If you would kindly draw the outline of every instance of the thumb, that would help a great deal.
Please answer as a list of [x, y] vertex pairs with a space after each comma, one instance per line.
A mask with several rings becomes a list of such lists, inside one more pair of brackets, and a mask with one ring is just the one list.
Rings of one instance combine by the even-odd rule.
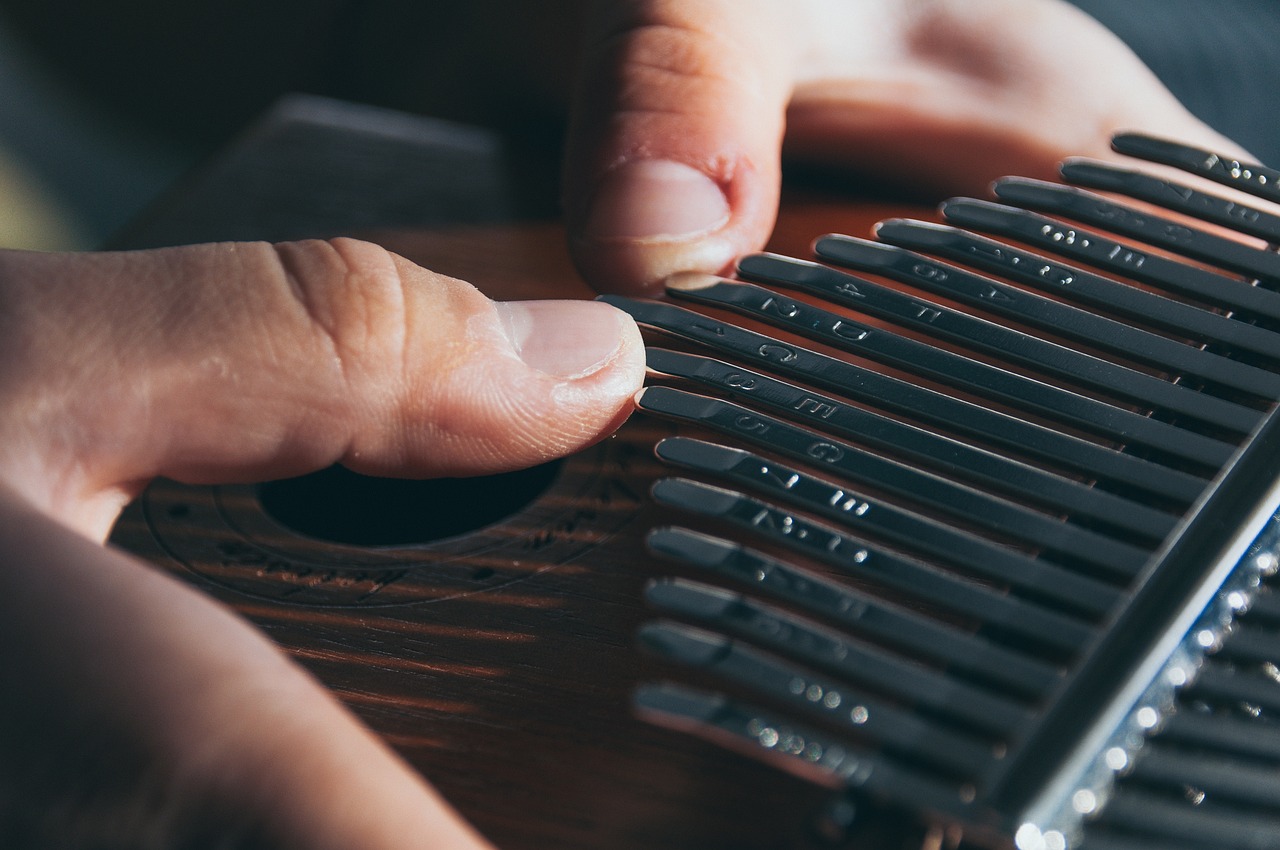
[[569, 127], [565, 176], [565, 204], [574, 258], [585, 277], [603, 291], [634, 293], [655, 290], [663, 277], [680, 270], [722, 271], [736, 256], [761, 246], [772, 228], [781, 183], [779, 157], [786, 104], [790, 94], [790, 57], [778, 34], [782, 4], [713, 0], [706, 2], [623, 2], [593, 5]]
[[0, 472], [25, 472], [28, 485], [54, 481], [64, 502], [160, 475], [198, 482], [253, 480], [299, 474], [339, 462], [361, 472], [412, 477], [488, 473], [531, 465], [577, 450], [609, 434], [626, 416], [643, 376], [643, 345], [632, 319], [603, 303], [582, 300], [496, 304], [465, 282], [437, 275], [370, 243], [342, 239], [284, 244], [224, 244], [125, 253], [70, 255], [0, 252], [0, 406], [24, 415], [0, 419], [7, 445], [0, 449]]

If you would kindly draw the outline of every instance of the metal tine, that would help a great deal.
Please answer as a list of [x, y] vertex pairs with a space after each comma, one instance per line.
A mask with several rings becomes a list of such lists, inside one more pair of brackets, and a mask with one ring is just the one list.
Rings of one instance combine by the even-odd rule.
[[[1186, 800], [1171, 799], [1125, 787], [1118, 789], [1102, 812], [1099, 821], [1105, 826], [1133, 830], [1150, 837], [1164, 837], [1173, 841], [1215, 848], [1232, 848], [1236, 850], [1277, 850], [1280, 846], [1280, 819], [1230, 809], [1224, 810], [1192, 805]], [[1085, 850], [1091, 850], [1092, 844], [1085, 843]]]
[[1041, 381], [918, 341], [884, 329], [872, 327], [818, 307], [784, 298], [779, 293], [756, 285], [723, 281], [711, 285], [682, 289], [667, 288], [671, 295], [734, 311], [837, 348], [1008, 403], [1122, 442], [1146, 446], [1197, 463], [1220, 468], [1235, 452], [1235, 446]]
[[1159, 733], [1160, 738], [1189, 745], [1195, 747], [1239, 754], [1255, 759], [1265, 759], [1280, 765], [1280, 729], [1273, 724], [1259, 723], [1256, 719], [1217, 714], [1208, 714], [1185, 707], [1168, 717]]
[[1009, 206], [971, 199], [952, 199], [942, 205], [943, 215], [952, 223], [1015, 239], [1157, 287], [1193, 296], [1207, 303], [1219, 305], [1274, 320], [1280, 320], [1280, 293], [1254, 286], [1238, 279], [1165, 258], [1037, 214]]
[[1238, 671], [1211, 658], [1188, 688], [1188, 696], [1192, 699], [1199, 699], [1219, 704], [1245, 704], [1256, 707], [1270, 714], [1280, 713], [1280, 684], [1273, 679], [1249, 672]]
[[[882, 566], [886, 575], [883, 580], [901, 588], [903, 576], [913, 572], [919, 576], [928, 576], [927, 572], [914, 567], [911, 559], [898, 558], [828, 526], [804, 518], [745, 494], [685, 479], [660, 479], [653, 487], [653, 498], [660, 503], [728, 521], [742, 529], [754, 531], [767, 540], [855, 575], [878, 577], [869, 571], [877, 565]], [[997, 581], [1042, 598], [1071, 605], [1094, 619], [1113, 608], [1120, 596], [1119, 590], [1042, 561], [1032, 561], [1026, 571], [1010, 572], [1003, 563], [990, 563], [976, 571], [978, 576]], [[937, 595], [938, 586], [946, 583], [934, 580], [915, 593]], [[948, 607], [945, 599], [935, 603]], [[866, 565], [874, 558], [876, 565]]]
[[1280, 593], [1273, 590], [1257, 593], [1253, 599], [1246, 615], [1246, 622], [1253, 622], [1260, 620], [1280, 624]]
[[1140, 211], [1084, 190], [1029, 178], [1007, 177], [994, 182], [995, 196], [1004, 202], [1076, 220], [1239, 273], [1273, 282], [1280, 281], [1280, 256], [1257, 248], [1178, 223], [1170, 219]]
[[1150, 203], [1273, 243], [1280, 243], [1280, 217], [1259, 207], [1244, 204], [1198, 190], [1184, 184], [1134, 170], [1082, 158], [1069, 158], [1060, 165], [1060, 174], [1070, 183], [1119, 194]]
[[1246, 760], [1219, 755], [1179, 752], [1156, 739], [1146, 745], [1133, 765], [1129, 775], [1135, 780], [1151, 785], [1172, 786], [1178, 789], [1189, 787], [1206, 794], [1216, 801], [1240, 804], [1251, 807], [1280, 808], [1280, 784], [1274, 764], [1264, 766]]
[[[1244, 434], [1254, 429], [1263, 414], [1254, 410], [1074, 349], [880, 285], [822, 265], [774, 255], [753, 255], [739, 261], [739, 274], [754, 280], [775, 283], [819, 295], [829, 302], [872, 315], [882, 316], [972, 348], [992, 353], [1007, 361], [1099, 390], [1125, 403], [1161, 409]], [[1276, 394], [1280, 396], [1280, 376], [1262, 374], [1276, 384]], [[900, 249], [880, 245], [881, 253], [899, 254]], [[946, 267], [931, 263], [938, 273], [946, 274]]]
[[1272, 202], [1280, 204], [1280, 172], [1257, 163], [1244, 162], [1203, 149], [1181, 143], [1137, 133], [1122, 133], [1112, 137], [1112, 149], [1118, 152], [1136, 158], [1171, 166]]
[[[1090, 272], [952, 226], [905, 219], [889, 219], [877, 225], [876, 236], [883, 241], [903, 248], [922, 250], [944, 258], [955, 260], [1014, 281], [1042, 289], [1208, 343], [1217, 343], [1280, 361], [1280, 334], [1245, 322]], [[1024, 299], [1034, 297], [1034, 293], [1023, 293]]]
[[1105, 569], [1126, 581], [1138, 572], [1149, 557], [1148, 551], [942, 478], [729, 402], [659, 386], [645, 388], [638, 397], [638, 407], [647, 412], [707, 426], [767, 449], [809, 463], [816, 462], [836, 474], [960, 518], [965, 525], [990, 528], [1012, 538], [1072, 556]]
[[[861, 643], [845, 635], [740, 594], [680, 578], [653, 581], [646, 590], [646, 600], [661, 613], [740, 636], [801, 663], [853, 683], [861, 683], [895, 699], [905, 700], [936, 715], [1003, 739], [1029, 722], [1028, 709], [1012, 700], [939, 671], [932, 670], [906, 658]], [[868, 603], [866, 626], [877, 629], [877, 636], [899, 645], [908, 637], [901, 629], [912, 627], [901, 617], [891, 617], [883, 605]]]
[[[1185, 642], [1217, 590], [1238, 577], [1244, 584], [1253, 572], [1265, 569], [1270, 558], [1240, 560], [1276, 514], [1277, 490], [1273, 471], [1280, 448], [1280, 420], [1268, 418], [1250, 440], [1249, 446], [1222, 474], [1207, 498], [1203, 499], [1130, 590], [1130, 597], [1074, 665], [1016, 749], [992, 777], [989, 795], [993, 805], [1008, 811], [1047, 813], [1057, 795], [1046, 786], [1064, 780], [1063, 770], [1074, 772], [1099, 751], [1091, 747], [1080, 749], [1081, 740], [1100, 742], [1125, 723], [1141, 693], [1150, 687], [1172, 651]], [[1203, 629], [1196, 632], [1193, 642], [1203, 648], [1217, 641], [1216, 629]], [[1191, 695], [1214, 671], [1210, 661], [1186, 689]], [[1280, 685], [1269, 681], [1273, 695], [1280, 695]], [[1252, 683], [1240, 695], [1251, 697]], [[1163, 700], [1154, 703], [1158, 717]]]
[[654, 301], [602, 295], [601, 299], [627, 312], [641, 324], [705, 346], [711, 350], [774, 372], [940, 426], [946, 430], [971, 435], [1014, 451], [1076, 469], [1098, 479], [1120, 483], [1187, 504], [1199, 498], [1209, 484], [1204, 478], [1028, 421], [867, 369], [829, 356], [675, 306]]
[[[973, 572], [1017, 586], [1030, 579], [1038, 565], [1034, 559], [993, 542], [878, 499], [872, 499], [845, 484], [841, 486], [746, 451], [699, 440], [678, 437], [665, 439], [656, 446], [658, 456], [669, 463], [718, 476], [729, 482], [779, 497], [802, 509], [861, 533], [870, 533], [917, 553], [926, 554]], [[714, 497], [694, 507], [701, 512], [729, 515], [745, 521], [747, 525], [816, 552], [865, 559], [871, 555], [862, 542], [754, 500], [739, 500], [744, 510], [716, 504]]]
[[1252, 626], [1248, 619], [1240, 619], [1225, 639], [1218, 656], [1235, 660], [1280, 665], [1280, 632]]
[[[1072, 306], [985, 277], [894, 246], [848, 236], [828, 235], [817, 240], [814, 251], [823, 260], [851, 268], [879, 273], [1025, 323], [1160, 367], [1164, 371], [1191, 375], [1274, 401], [1280, 397], [1280, 375]], [[1220, 400], [1179, 386], [1180, 390], [1202, 403], [1225, 404]], [[1251, 409], [1246, 415], [1237, 405], [1226, 403], [1225, 411], [1233, 411], [1235, 416], [1251, 416], [1256, 421], [1262, 414]], [[1074, 360], [1088, 366], [1091, 359], [1077, 354], [1075, 358], [1064, 358], [1068, 363]], [[1048, 351], [1056, 355], [1060, 346], [1051, 346]], [[1124, 369], [1122, 379], [1134, 373]]]
[[[646, 545], [656, 554], [732, 580], [791, 603], [813, 615], [838, 622], [852, 616], [860, 616], [863, 595], [838, 582], [732, 541], [680, 527], [653, 529], [646, 538]], [[973, 585], [958, 584], [958, 600], [952, 605], [965, 606], [981, 592], [998, 599], [990, 605], [985, 623], [1022, 635], [1058, 653], [1075, 653], [1092, 637], [1094, 629], [1078, 620], [1019, 598], [1003, 596]], [[1061, 674], [1049, 661], [1030, 655], [1020, 655], [1003, 674], [1005, 682], [1029, 695], [1042, 694]], [[853, 563], [852, 570], [861, 569], [861, 564]]]
[[[1008, 576], [1022, 576], [1024, 581], [1042, 571], [1036, 559], [952, 527], [880, 501], [869, 501], [859, 493], [747, 452], [697, 440], [671, 438], [658, 445], [658, 456], [677, 465], [726, 477], [729, 483], [765, 491], [857, 533], [875, 534], [917, 554], [926, 554], [972, 574], [1020, 585]], [[792, 515], [778, 507], [745, 498], [730, 506], [713, 497], [693, 509], [706, 513], [715, 505], [717, 514], [784, 542], [789, 541], [825, 560], [834, 557], [844, 566], [850, 556], [868, 576], [887, 569], [897, 558], [881, 551], [882, 566], [866, 565], [875, 550], [859, 536], [851, 539], [826, 526]]]
[[637, 713], [658, 724], [690, 731], [767, 760], [790, 760], [796, 769], [806, 773], [821, 771], [850, 789], [921, 806], [927, 809], [945, 810], [959, 817], [968, 806], [958, 788], [895, 763], [883, 755], [868, 753], [844, 740], [777, 717], [771, 712], [715, 694], [667, 683], [640, 686], [633, 695], [633, 705]]
[[707, 357], [660, 349], [648, 348], [648, 368], [661, 374], [695, 381], [707, 387], [725, 390], [763, 408], [789, 413], [825, 431], [889, 450], [941, 468], [948, 475], [957, 473], [985, 485], [1053, 509], [1088, 517], [1151, 539], [1163, 539], [1178, 521], [1173, 515], [1001, 455], [929, 431], [747, 369]]
[[969, 780], [980, 774], [983, 764], [996, 757], [990, 744], [948, 729], [888, 703], [867, 696], [843, 683], [801, 670], [732, 638], [662, 620], [642, 625], [637, 635], [641, 646], [660, 657], [694, 667], [748, 687], [776, 703], [785, 704], [837, 726], [848, 732], [891, 748], [893, 753], [941, 767], [952, 775]]

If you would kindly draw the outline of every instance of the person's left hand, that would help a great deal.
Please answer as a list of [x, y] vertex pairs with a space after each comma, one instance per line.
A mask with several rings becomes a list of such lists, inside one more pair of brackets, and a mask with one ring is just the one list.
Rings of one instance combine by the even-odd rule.
[[361, 472], [406, 476], [465, 475], [523, 467], [574, 451], [609, 434], [629, 413], [643, 374], [643, 343], [630, 317], [598, 301], [494, 303], [464, 282], [436, 275], [372, 244], [342, 239], [327, 242], [207, 245], [154, 251], [68, 255], [0, 251], [0, 659], [0, 845], [9, 847], [124, 846], [146, 847], [245, 846], [379, 850], [486, 846], [427, 786], [265, 637], [206, 596], [101, 543], [124, 503], [155, 475], [196, 482], [250, 481], [299, 474], [337, 462]]

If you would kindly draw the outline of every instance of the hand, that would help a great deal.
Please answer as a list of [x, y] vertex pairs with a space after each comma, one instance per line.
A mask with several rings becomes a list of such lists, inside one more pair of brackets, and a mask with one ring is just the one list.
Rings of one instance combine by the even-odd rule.
[[[624, 417], [643, 370], [635, 326], [599, 304], [499, 308], [460, 282], [440, 278], [369, 245], [339, 241], [295, 246], [213, 246], [131, 254], [64, 256], [0, 252], [0, 658], [0, 840], [19, 847], [152, 832], [155, 846], [182, 846], [229, 835], [251, 845], [318, 848], [480, 847], [484, 845], [423, 783], [306, 675], [244, 623], [195, 592], [100, 544], [123, 503], [154, 475], [211, 483], [298, 474], [339, 460], [360, 471], [420, 475], [498, 471], [569, 452], [604, 435]], [[581, 81], [573, 102], [564, 193], [573, 249], [582, 271], [603, 291], [649, 291], [676, 270], [718, 271], [765, 241], [776, 209], [783, 154], [945, 192], [974, 192], [1005, 171], [1043, 177], [1066, 154], [1104, 156], [1113, 129], [1140, 129], [1230, 151], [1233, 147], [1187, 114], [1126, 48], [1093, 21], [1056, 0], [620, 0], [588, 4]], [[600, 332], [561, 345], [564, 326]], [[69, 22], [54, 10], [51, 33], [60, 44]], [[88, 45], [119, 47], [88, 26]], [[102, 7], [101, 14], [133, 28], [137, 20]], [[307, 48], [324, 39], [296, 37]]]
[[470, 474], [524, 466], [573, 451], [608, 434], [626, 416], [643, 373], [642, 341], [628, 316], [593, 301], [495, 305], [465, 283], [433, 274], [370, 244], [337, 240], [283, 245], [213, 245], [130, 253], [66, 255], [0, 252], [0, 659], [0, 843], [4, 846], [224, 846], [323, 848], [478, 848], [486, 845], [399, 760], [258, 632], [202, 595], [101, 543], [122, 504], [155, 475], [200, 482], [255, 480], [303, 473], [338, 461], [363, 472], [403, 475]]
[[41, 0], [0, 0], [12, 24], [88, 87], [96, 102], [108, 102], [171, 132], [226, 135], [229, 122], [248, 120], [284, 91], [334, 84], [339, 94], [466, 121], [499, 125], [511, 133], [529, 132], [530, 118], [561, 110], [570, 114], [563, 197], [575, 260], [599, 291], [652, 292], [675, 270], [721, 271], [766, 241], [777, 209], [782, 158], [840, 168], [875, 181], [934, 194], [983, 194], [989, 181], [1004, 174], [1047, 177], [1065, 156], [1109, 157], [1108, 139], [1117, 130], [1137, 130], [1172, 137], [1238, 156], [1245, 153], [1189, 114], [1117, 36], [1063, 0], [608, 0], [473, 0], [469, 3], [346, 4], [332, 0], [273, 0], [228, 18], [225, 3], [202, 0], [163, 5], [134, 0], [77, 4], [76, 14]]
[[940, 193], [984, 193], [987, 182], [1006, 173], [1050, 178], [1057, 161], [1068, 155], [1109, 157], [1108, 139], [1117, 129], [1140, 130], [1239, 154], [1240, 149], [1192, 117], [1122, 43], [1093, 19], [1059, 0], [651, 0], [591, 4], [566, 160], [565, 199], [574, 255], [585, 276], [603, 291], [654, 291], [668, 274], [682, 270], [722, 271], [740, 254], [761, 248], [770, 232], [778, 200], [781, 156], [842, 167], [898, 185]]

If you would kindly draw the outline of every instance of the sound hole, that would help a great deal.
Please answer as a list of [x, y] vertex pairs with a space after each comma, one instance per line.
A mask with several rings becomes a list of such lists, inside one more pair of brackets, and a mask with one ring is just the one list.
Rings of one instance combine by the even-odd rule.
[[371, 546], [387, 546], [419, 544], [458, 536], [496, 523], [518, 512], [548, 489], [560, 468], [558, 461], [519, 471], [481, 477], [416, 481], [367, 477], [337, 466], [304, 476], [259, 485], [257, 494], [265, 512], [277, 522], [303, 535], [340, 544]]

